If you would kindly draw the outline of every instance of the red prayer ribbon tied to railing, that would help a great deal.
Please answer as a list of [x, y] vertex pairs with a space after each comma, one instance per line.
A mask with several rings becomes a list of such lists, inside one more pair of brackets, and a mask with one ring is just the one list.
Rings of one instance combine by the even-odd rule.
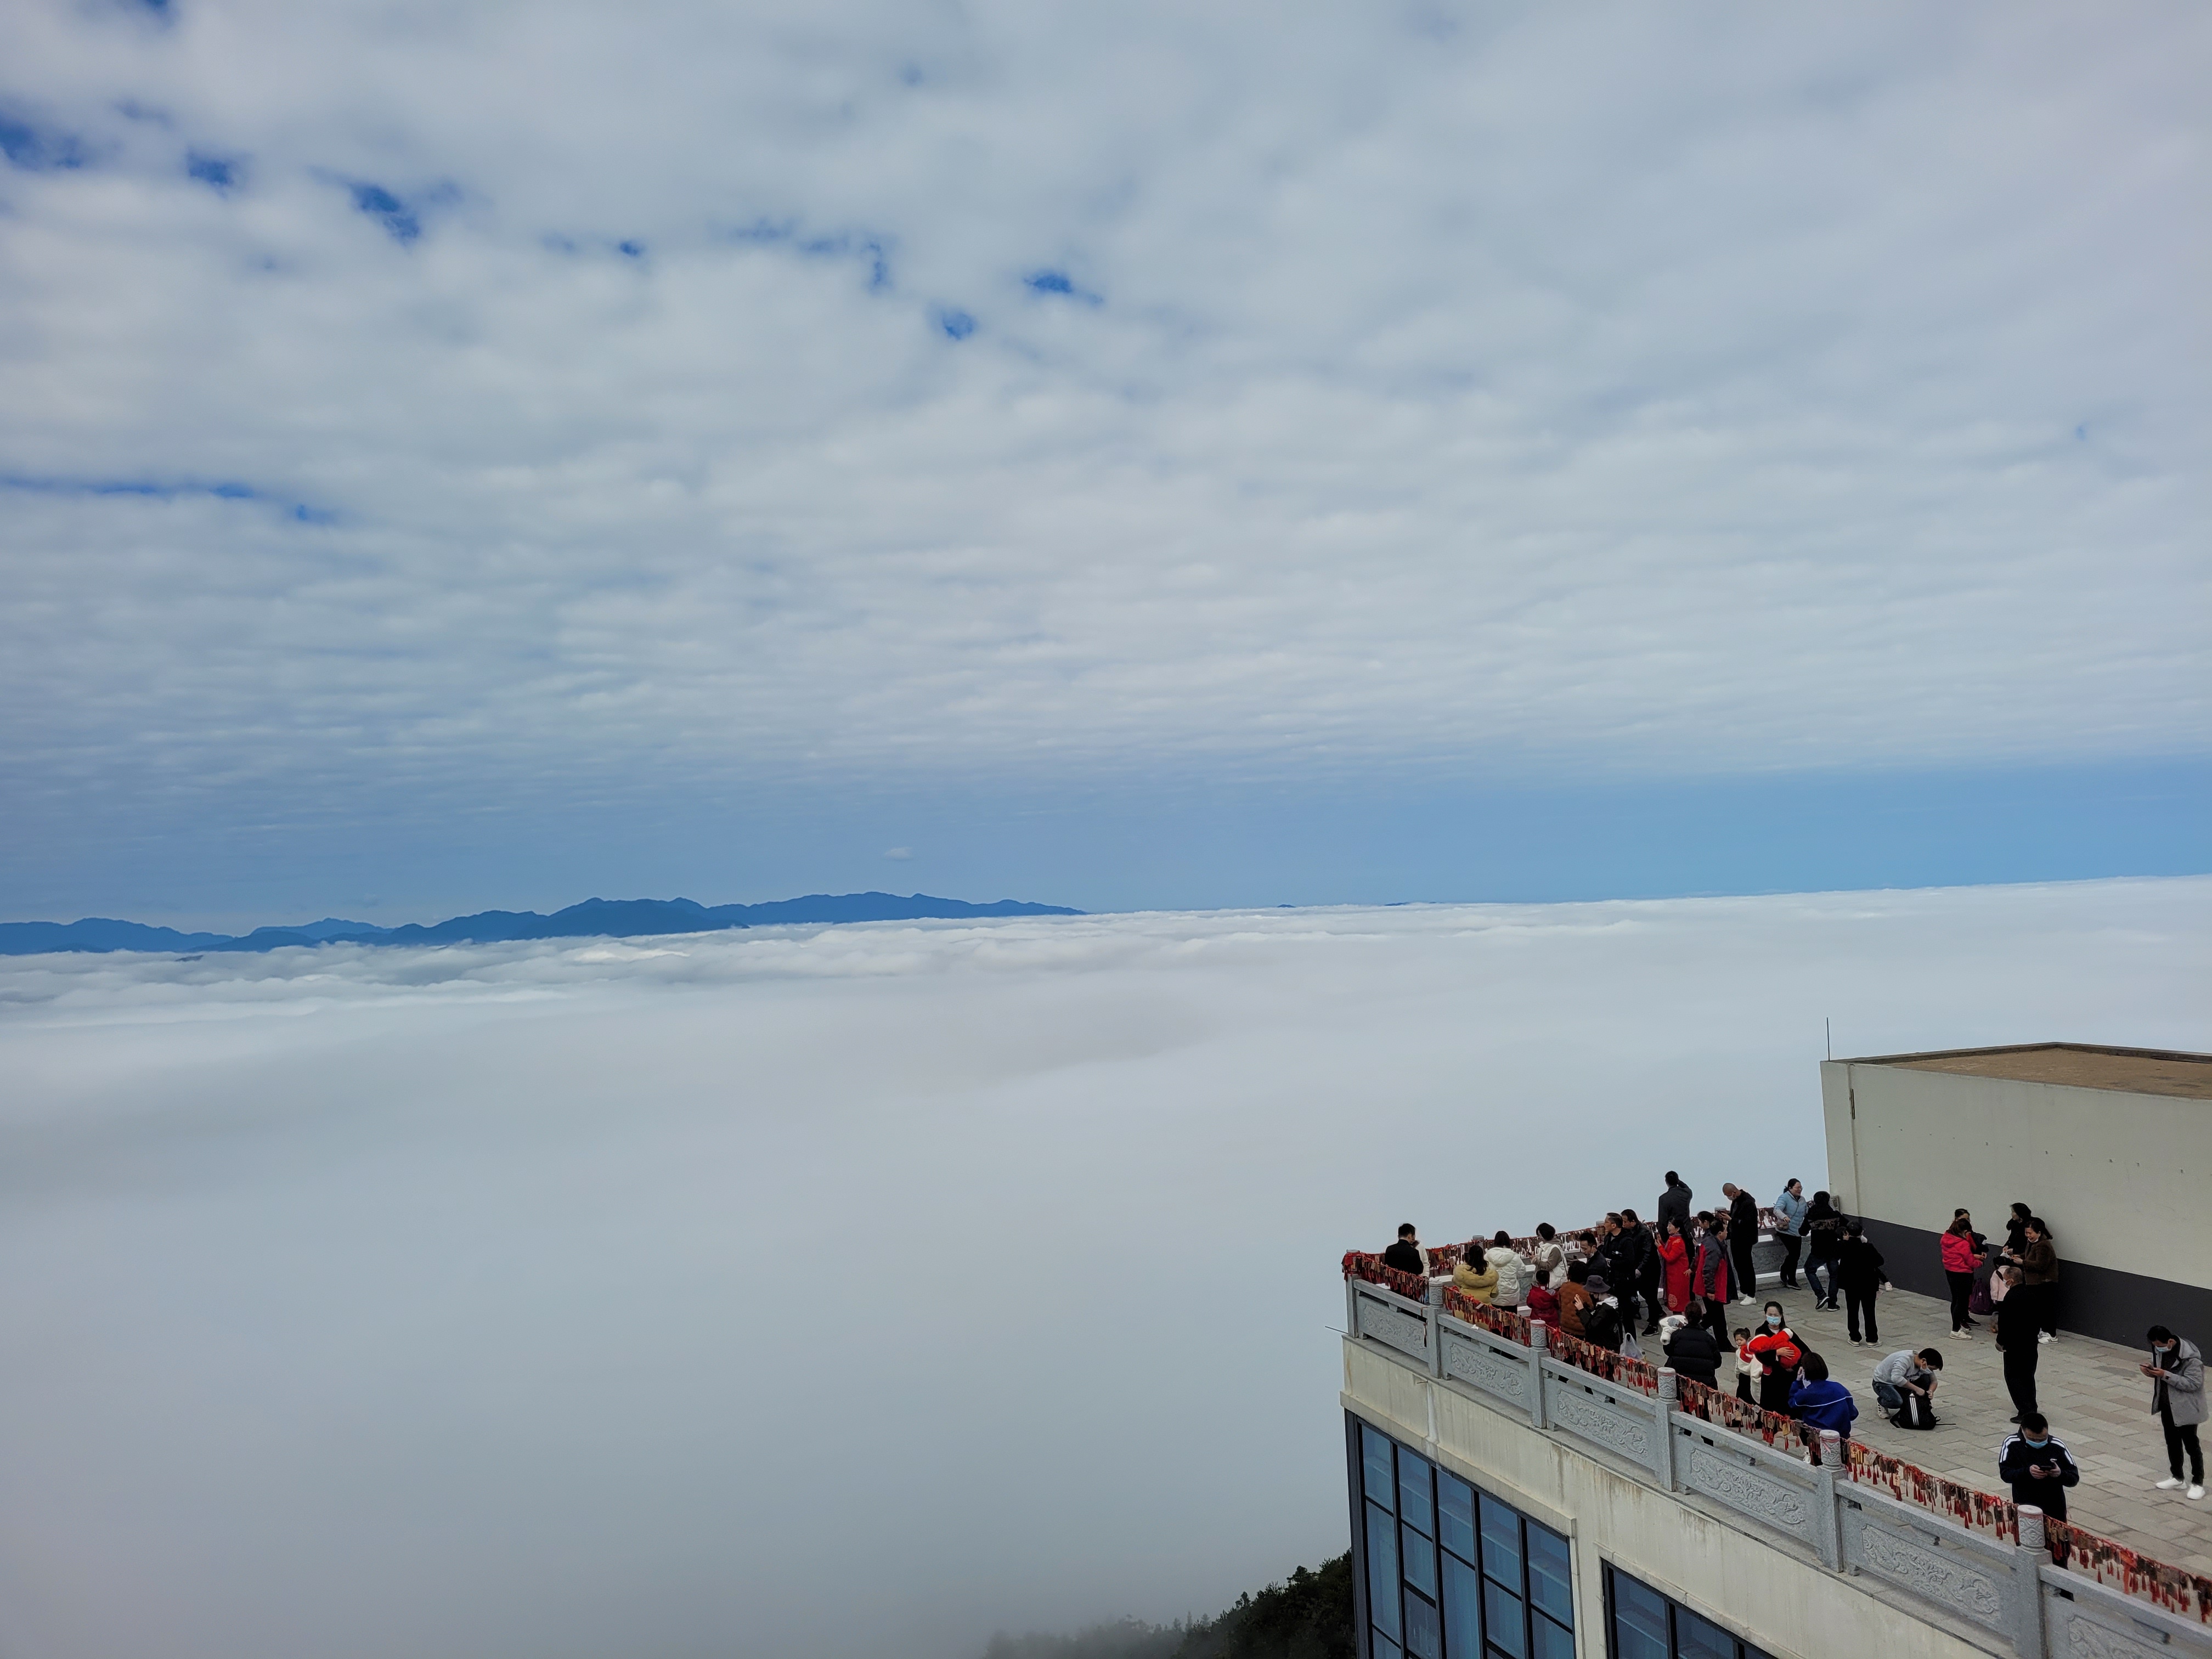
[[1852, 1480], [1858, 1484], [1880, 1487], [1901, 1500], [1947, 1516], [1966, 1528], [2017, 1544], [2019, 1537], [2017, 1511], [2011, 1502], [1936, 1474], [1861, 1443], [1852, 1442], [1847, 1446], [1847, 1462]]
[[2165, 1610], [2203, 1623], [2212, 1623], [2212, 1577], [2163, 1563], [2064, 1521], [2046, 1517], [2045, 1532], [2055, 1559], [2062, 1565], [2131, 1595], [2142, 1597]]
[[1598, 1346], [1555, 1328], [1548, 1333], [1548, 1343], [1554, 1356], [1565, 1363], [1611, 1382], [1637, 1389], [1646, 1395], [1656, 1396], [1658, 1390], [1657, 1369], [1645, 1362]]
[[[1459, 1243], [1425, 1248], [1434, 1273], [1448, 1273], [1463, 1261], [1479, 1258], [1493, 1245], [1492, 1238], [1479, 1237]], [[1510, 1237], [1510, 1247], [1522, 1258], [1529, 1258], [1547, 1241], [1531, 1236]], [[1759, 1227], [1771, 1233], [1778, 1228], [1780, 1218], [1778, 1211], [1762, 1208], [1759, 1212]], [[1583, 1231], [1595, 1231], [1595, 1223], [1591, 1227], [1569, 1230], [1557, 1234], [1550, 1243], [1562, 1246], [1578, 1237]]]
[[1410, 1273], [1388, 1266], [1378, 1255], [1353, 1251], [1346, 1253], [1341, 1261], [1344, 1277], [1355, 1277], [1389, 1290], [1415, 1302], [1425, 1302], [1429, 1283], [1425, 1276]]
[[1455, 1285], [1445, 1289], [1442, 1304], [1445, 1312], [1524, 1346], [1529, 1344], [1528, 1319], [1523, 1313], [1483, 1302]]
[[1802, 1422], [1765, 1409], [1716, 1387], [1686, 1377], [1678, 1377], [1678, 1410], [1730, 1431], [1759, 1437], [1765, 1444], [1792, 1449], [1803, 1449], [1808, 1438]]

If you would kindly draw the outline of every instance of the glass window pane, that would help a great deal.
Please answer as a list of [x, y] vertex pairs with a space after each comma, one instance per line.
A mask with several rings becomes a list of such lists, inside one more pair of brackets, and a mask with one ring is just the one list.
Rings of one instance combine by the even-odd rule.
[[1540, 1613], [1533, 1616], [1530, 1621], [1533, 1659], [1576, 1659], [1572, 1632]]
[[1519, 1513], [1486, 1493], [1480, 1498], [1480, 1525], [1483, 1550], [1482, 1567], [1489, 1576], [1518, 1593], [1522, 1586], [1520, 1521]]
[[1414, 1659], [1440, 1659], [1438, 1614], [1435, 1607], [1418, 1595], [1409, 1595], [1405, 1598], [1405, 1652]]
[[1376, 1626], [1394, 1638], [1399, 1634], [1400, 1594], [1395, 1523], [1388, 1514], [1371, 1504], [1366, 1509], [1370, 1615]]
[[1435, 1546], [1408, 1526], [1402, 1529], [1401, 1542], [1405, 1580], [1433, 1599], [1437, 1593]]
[[1573, 1625], [1571, 1559], [1567, 1540], [1530, 1520], [1525, 1528], [1528, 1569], [1528, 1594], [1533, 1605], [1571, 1629]]
[[1612, 1592], [1614, 1651], [1618, 1659], [1670, 1659], [1667, 1601], [1658, 1593], [1623, 1574], [1607, 1573]]
[[1675, 1653], [1678, 1659], [1736, 1659], [1736, 1643], [1732, 1634], [1677, 1603], [1675, 1608]]
[[1372, 1428], [1361, 1425], [1364, 1495], [1387, 1510], [1395, 1508], [1395, 1488], [1391, 1457], [1393, 1442]]
[[1431, 1492], [1431, 1466], [1425, 1459], [1401, 1449], [1398, 1459], [1401, 1518], [1425, 1534], [1434, 1536], [1434, 1525]]
[[1521, 1599], [1504, 1591], [1494, 1581], [1485, 1583], [1486, 1632], [1493, 1650], [1511, 1659], [1527, 1659], [1525, 1616]]
[[1443, 1612], [1448, 1659], [1480, 1659], [1482, 1650], [1480, 1638], [1480, 1577], [1472, 1567], [1447, 1554], [1443, 1560]]
[[1401, 1650], [1396, 1643], [1379, 1632], [1372, 1632], [1372, 1650], [1374, 1659], [1401, 1659]]
[[1437, 1539], [1443, 1545], [1468, 1562], [1475, 1561], [1474, 1488], [1441, 1470], [1437, 1471]]

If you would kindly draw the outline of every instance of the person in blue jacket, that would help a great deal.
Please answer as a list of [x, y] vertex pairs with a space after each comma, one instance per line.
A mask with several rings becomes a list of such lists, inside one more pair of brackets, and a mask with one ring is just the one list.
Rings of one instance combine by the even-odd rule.
[[1791, 1384], [1788, 1398], [1789, 1414], [1806, 1423], [1812, 1430], [1833, 1430], [1847, 1439], [1859, 1411], [1848, 1388], [1831, 1379], [1825, 1360], [1817, 1353], [1807, 1353], [1801, 1364], [1798, 1379]]

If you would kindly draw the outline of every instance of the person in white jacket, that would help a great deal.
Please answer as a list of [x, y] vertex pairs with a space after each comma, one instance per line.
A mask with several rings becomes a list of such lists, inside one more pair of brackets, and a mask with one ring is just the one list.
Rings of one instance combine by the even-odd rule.
[[1496, 1306], [1523, 1308], [1534, 1278], [1532, 1267], [1512, 1249], [1510, 1236], [1502, 1230], [1496, 1233], [1492, 1245], [1486, 1252], [1486, 1259], [1497, 1273], [1498, 1281], [1494, 1300]]

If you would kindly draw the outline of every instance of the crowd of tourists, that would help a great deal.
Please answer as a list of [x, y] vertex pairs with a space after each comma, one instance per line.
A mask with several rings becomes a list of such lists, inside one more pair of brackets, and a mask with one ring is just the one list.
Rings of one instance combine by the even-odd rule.
[[[1780, 1287], [1812, 1289], [1816, 1310], [1843, 1310], [1850, 1345], [1879, 1346], [1878, 1295], [1889, 1283], [1885, 1258], [1858, 1218], [1844, 1214], [1826, 1190], [1808, 1196], [1792, 1178], [1765, 1212], [1748, 1190], [1723, 1182], [1724, 1207], [1694, 1210], [1692, 1189], [1670, 1170], [1650, 1221], [1625, 1207], [1584, 1231], [1564, 1235], [1547, 1222], [1520, 1243], [1500, 1230], [1487, 1246], [1474, 1241], [1449, 1267], [1450, 1282], [1474, 1301], [1513, 1309], [1597, 1347], [1668, 1365], [1680, 1376], [1719, 1388], [1722, 1365], [1732, 1360], [1737, 1396], [1849, 1438], [1860, 1411], [1850, 1389], [1791, 1327], [1780, 1301], [1759, 1302], [1753, 1250], [1764, 1225], [1781, 1249]], [[1990, 1321], [2013, 1405], [2014, 1430], [1999, 1449], [1998, 1472], [2015, 1497], [2062, 1519], [2080, 1470], [2039, 1407], [2035, 1376], [2040, 1347], [2057, 1340], [2058, 1258], [2051, 1228], [2026, 1203], [2014, 1203], [2002, 1246], [1974, 1230], [1970, 1212], [1960, 1208], [1938, 1242], [1954, 1339], [1971, 1342]], [[2171, 1477], [2155, 1484], [2200, 1501], [2206, 1494], [2199, 1426], [2207, 1418], [2203, 1357], [2197, 1345], [2156, 1325], [2148, 1334], [2151, 1407], [2165, 1434]], [[1891, 1352], [1873, 1366], [1868, 1386], [1886, 1419], [1903, 1429], [1932, 1429], [1944, 1356], [1933, 1346]], [[1382, 1255], [1386, 1266], [1430, 1278], [1432, 1261], [1409, 1222]], [[1759, 1309], [1757, 1322], [1730, 1325], [1730, 1307]]]

